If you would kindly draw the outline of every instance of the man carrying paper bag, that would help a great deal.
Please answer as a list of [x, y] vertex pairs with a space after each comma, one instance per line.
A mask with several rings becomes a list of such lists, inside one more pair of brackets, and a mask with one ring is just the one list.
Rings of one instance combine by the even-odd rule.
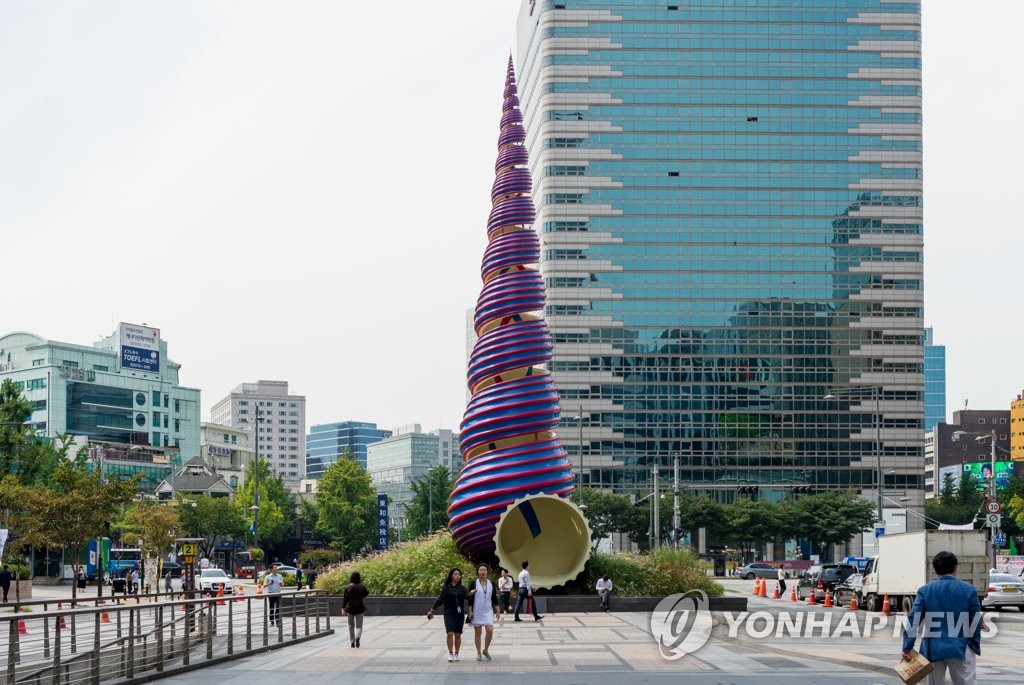
[[930, 685], [943, 685], [947, 670], [954, 685], [976, 685], [976, 656], [980, 654], [981, 622], [981, 608], [976, 589], [971, 585], [956, 579], [957, 557], [952, 553], [944, 551], [935, 555], [931, 564], [939, 578], [919, 588], [908, 618], [908, 623], [903, 635], [902, 656], [904, 661], [915, 660], [914, 647], [917, 637], [921, 637], [920, 654], [934, 666], [928, 681]]

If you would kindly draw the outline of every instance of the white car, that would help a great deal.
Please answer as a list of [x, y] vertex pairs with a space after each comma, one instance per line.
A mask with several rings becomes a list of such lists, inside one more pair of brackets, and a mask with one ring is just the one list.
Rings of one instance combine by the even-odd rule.
[[200, 571], [197, 577], [197, 588], [202, 595], [217, 595], [221, 587], [223, 587], [224, 595], [231, 595], [233, 591], [232, 579], [221, 569], [213, 568], [207, 568]]
[[1008, 606], [1014, 606], [1019, 611], [1024, 611], [1024, 583], [1021, 579], [1010, 574], [994, 572], [989, 574], [989, 582], [988, 593], [982, 602], [982, 607], [999, 609]]

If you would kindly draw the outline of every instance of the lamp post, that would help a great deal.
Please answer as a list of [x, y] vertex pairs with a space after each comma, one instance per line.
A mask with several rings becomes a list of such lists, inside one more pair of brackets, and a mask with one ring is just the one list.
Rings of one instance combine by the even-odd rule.
[[869, 387], [855, 387], [844, 390], [831, 392], [824, 396], [824, 400], [835, 400], [843, 396], [856, 396], [865, 391], [870, 391], [870, 396], [874, 403], [873, 423], [875, 430], [875, 441], [874, 448], [876, 460], [877, 512], [877, 521], [876, 528], [880, 526], [884, 528], [883, 507], [883, 482], [881, 436], [881, 413], [880, 404], [882, 388], [877, 386]]
[[583, 461], [583, 408], [581, 403], [578, 408], [578, 412], [574, 419], [578, 424], [578, 438], [579, 460], [579, 466], [580, 470], [579, 477], [579, 483], [578, 504], [581, 509], [583, 506], [583, 472], [584, 468]]

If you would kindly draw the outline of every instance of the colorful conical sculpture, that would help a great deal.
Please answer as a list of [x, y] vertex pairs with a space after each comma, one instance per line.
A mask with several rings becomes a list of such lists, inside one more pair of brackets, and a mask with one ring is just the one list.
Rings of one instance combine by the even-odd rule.
[[461, 426], [460, 445], [466, 463], [453, 491], [449, 511], [451, 532], [461, 551], [477, 561], [498, 558], [499, 564], [516, 572], [524, 560], [529, 561], [533, 585], [549, 588], [577, 577], [589, 556], [591, 531], [581, 511], [565, 497], [572, 492], [574, 478], [571, 464], [555, 432], [560, 418], [559, 396], [550, 373], [542, 367], [552, 359], [552, 339], [540, 314], [545, 302], [544, 282], [536, 268], [540, 248], [538, 236], [532, 229], [535, 214], [522, 114], [520, 110], [513, 64], [509, 59], [492, 192], [493, 205], [487, 225], [488, 241], [481, 267], [483, 286], [476, 305], [474, 325], [478, 337], [468, 367], [468, 385], [472, 394]]

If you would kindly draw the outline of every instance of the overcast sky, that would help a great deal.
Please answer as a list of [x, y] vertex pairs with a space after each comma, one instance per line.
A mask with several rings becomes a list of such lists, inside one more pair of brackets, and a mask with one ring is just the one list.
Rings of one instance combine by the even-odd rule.
[[[0, 4], [0, 249], [6, 279], [0, 334], [23, 329], [52, 339], [89, 345], [124, 321], [159, 327], [185, 384], [203, 390], [203, 414], [238, 383], [262, 379], [289, 380], [293, 392], [306, 395], [308, 424], [350, 419], [456, 429], [464, 407], [465, 310], [476, 301], [506, 59], [514, 42], [518, 0], [355, 2], [53, 2], [3, 0]], [[980, 0], [925, 0], [926, 319], [948, 356], [948, 413], [970, 400], [970, 408], [1003, 408], [1024, 386], [1024, 357], [1013, 305], [1023, 241], [1015, 202], [1024, 192], [1017, 159], [1023, 159], [1017, 31], [1024, 21], [1024, 2]]]

